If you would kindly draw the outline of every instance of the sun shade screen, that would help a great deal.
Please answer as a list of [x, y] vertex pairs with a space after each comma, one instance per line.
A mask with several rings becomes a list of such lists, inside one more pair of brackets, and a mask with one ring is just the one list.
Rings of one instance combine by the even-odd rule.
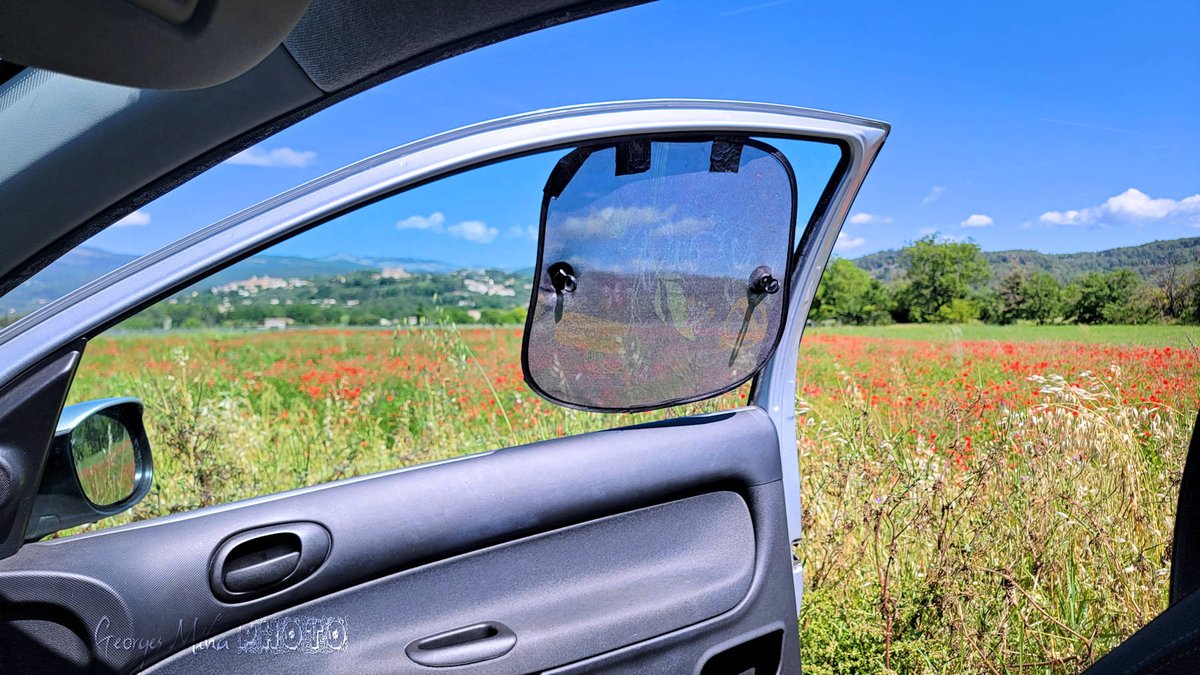
[[557, 404], [598, 411], [645, 410], [703, 399], [728, 391], [752, 377], [773, 353], [783, 323], [796, 200], [794, 177], [784, 157], [769, 146], [741, 138], [698, 141], [626, 141], [613, 146], [577, 149], [562, 159], [548, 181], [543, 205], [538, 266], [522, 352], [526, 380], [535, 391]]

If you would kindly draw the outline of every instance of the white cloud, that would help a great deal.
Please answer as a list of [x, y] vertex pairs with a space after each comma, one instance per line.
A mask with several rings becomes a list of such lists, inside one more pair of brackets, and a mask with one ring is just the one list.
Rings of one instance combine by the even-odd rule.
[[709, 218], [684, 217], [680, 219], [669, 221], [651, 231], [649, 235], [657, 237], [681, 237], [696, 234], [712, 227], [713, 221]]
[[300, 168], [307, 167], [317, 157], [317, 153], [313, 151], [299, 151], [286, 146], [270, 149], [255, 146], [247, 149], [227, 159], [225, 163], [236, 165], [275, 168]]
[[433, 212], [429, 216], [413, 215], [396, 223], [397, 229], [409, 229], [430, 230], [436, 232], [440, 232], [445, 221], [445, 217], [443, 213], [439, 212]]
[[472, 220], [468, 221], [463, 221], [457, 224], [449, 226], [446, 230], [451, 235], [465, 240], [483, 244], [491, 243], [495, 239], [498, 234], [498, 229], [494, 227], [488, 226], [485, 222], [477, 220]]
[[930, 192], [922, 199], [922, 203], [927, 205], [938, 201], [946, 191], [946, 187], [942, 185], [934, 185], [930, 190]]
[[1194, 213], [1200, 213], [1200, 193], [1179, 201], [1167, 198], [1152, 199], [1147, 195], [1131, 187], [1126, 192], [1108, 199], [1104, 206], [1115, 215], [1135, 219], [1160, 220], [1180, 211], [1190, 211]]
[[875, 224], [883, 224], [892, 222], [892, 218], [888, 216], [884, 216], [876, 215], [864, 212], [860, 212], [852, 215], [849, 219], [849, 223], [856, 225]]
[[655, 226], [647, 233], [654, 237], [681, 237], [694, 235], [712, 227], [715, 222], [710, 218], [684, 217], [672, 219], [676, 210], [674, 206], [664, 209], [653, 206], [625, 206], [592, 209], [584, 215], [572, 215], [565, 218], [558, 229], [570, 238], [619, 237], [632, 227]]
[[989, 216], [982, 214], [971, 214], [968, 218], [961, 222], [959, 226], [966, 228], [975, 228], [988, 227], [994, 225], [994, 220]]
[[1085, 217], [1084, 213], [1089, 209], [1085, 209], [1082, 211], [1077, 210], [1057, 211], [1051, 211], [1043, 213], [1040, 217], [1041, 222], [1052, 225], [1078, 225], [1085, 224], [1085, 220], [1088, 221], [1092, 220], [1091, 214]]
[[[433, 212], [427, 216], [419, 215], [412, 215], [396, 223], [396, 228], [402, 230], [414, 229], [439, 233], [445, 232], [455, 237], [478, 243], [490, 243], [498, 236], [499, 232], [497, 228], [489, 226], [483, 221], [475, 220], [462, 221], [456, 224], [445, 226], [446, 218], [442, 212]], [[508, 236], [522, 236], [526, 233], [520, 228], [511, 228]], [[531, 236], [536, 238], [536, 229], [530, 228]]]
[[536, 240], [538, 236], [538, 227], [532, 225], [524, 227], [515, 226], [508, 228], [504, 237], [513, 239], [522, 238], [526, 238]]
[[583, 216], [569, 215], [563, 222], [561, 231], [573, 237], [619, 236], [633, 224], [652, 224], [665, 221], [673, 212], [673, 208], [664, 211], [652, 206], [642, 207], [606, 207], [602, 209], [593, 209]]
[[1087, 208], [1045, 212], [1039, 217], [1042, 223], [1054, 226], [1091, 226], [1102, 227], [1124, 224], [1146, 224], [1153, 223], [1182, 224], [1200, 227], [1200, 193], [1179, 200], [1164, 198], [1155, 199], [1132, 187], [1124, 192], [1108, 199], [1101, 205]]
[[844, 231], [840, 231], [833, 249], [837, 252], [845, 251], [860, 247], [866, 243], [866, 239], [862, 237], [853, 237]]
[[150, 213], [140, 210], [135, 210], [114, 223], [112, 227], [136, 227], [149, 225], [151, 221], [151, 217]]

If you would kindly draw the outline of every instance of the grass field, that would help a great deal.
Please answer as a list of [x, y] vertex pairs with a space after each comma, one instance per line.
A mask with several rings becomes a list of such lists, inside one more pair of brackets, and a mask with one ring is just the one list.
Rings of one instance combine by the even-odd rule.
[[1190, 345], [1195, 328], [899, 326], [886, 328], [814, 330], [806, 334], [799, 376], [803, 413], [799, 429], [806, 535], [801, 552], [805, 564], [806, 592], [801, 627], [806, 673], [877, 672], [882, 663], [899, 672], [1077, 672], [1166, 607], [1170, 544], [1177, 487], [1195, 412], [1200, 405], [1200, 351]]
[[[1165, 607], [1172, 519], [1178, 479], [1200, 394], [1195, 330], [1170, 327], [988, 327], [900, 326], [863, 329], [809, 329], [802, 350], [798, 433], [804, 495], [806, 601], [800, 623], [806, 672], [1077, 672]], [[556, 408], [531, 395], [520, 380], [518, 329], [446, 329], [412, 331], [298, 330], [273, 333], [126, 334], [100, 338], [91, 344], [71, 393], [71, 402], [121, 394], [142, 397], [156, 462], [157, 484], [142, 505], [121, 519], [149, 517], [363, 473], [648, 419], [648, 415], [597, 416]], [[674, 413], [741, 405], [745, 389], [710, 403]]]

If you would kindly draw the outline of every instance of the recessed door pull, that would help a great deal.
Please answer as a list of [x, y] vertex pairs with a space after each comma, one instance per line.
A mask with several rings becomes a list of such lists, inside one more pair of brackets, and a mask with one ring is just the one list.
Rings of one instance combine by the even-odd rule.
[[411, 660], [418, 664], [432, 667], [441, 667], [467, 665], [501, 657], [510, 652], [516, 645], [517, 637], [514, 632], [502, 623], [489, 621], [458, 628], [414, 641], [406, 647], [406, 653]]

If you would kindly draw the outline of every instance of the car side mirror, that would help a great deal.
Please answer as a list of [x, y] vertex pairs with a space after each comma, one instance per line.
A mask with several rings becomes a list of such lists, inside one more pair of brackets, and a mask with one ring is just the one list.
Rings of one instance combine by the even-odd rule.
[[54, 532], [119, 514], [133, 507], [148, 493], [153, 481], [153, 462], [142, 419], [143, 405], [137, 398], [109, 398], [68, 406], [62, 412], [25, 536], [25, 541], [34, 541]]

